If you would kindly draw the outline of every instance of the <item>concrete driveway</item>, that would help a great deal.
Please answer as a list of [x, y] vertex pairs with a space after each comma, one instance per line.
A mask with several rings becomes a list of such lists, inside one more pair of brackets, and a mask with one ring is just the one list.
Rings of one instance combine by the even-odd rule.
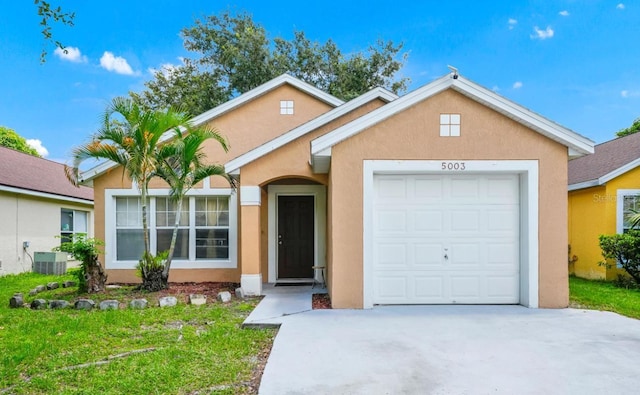
[[581, 394], [636, 394], [640, 389], [640, 321], [605, 312], [564, 309], [559, 310], [533, 309], [516, 306], [390, 306], [364, 310], [313, 310], [280, 317], [282, 324], [262, 378], [260, 394]]

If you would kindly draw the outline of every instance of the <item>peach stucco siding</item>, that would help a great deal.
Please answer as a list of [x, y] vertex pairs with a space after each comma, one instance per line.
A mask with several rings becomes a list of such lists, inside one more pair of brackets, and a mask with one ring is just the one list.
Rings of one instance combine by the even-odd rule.
[[[363, 160], [372, 159], [494, 160], [539, 160], [539, 306], [544, 307], [567, 307], [568, 300], [566, 256], [567, 246], [567, 213], [566, 196], [567, 174], [567, 148], [456, 92], [447, 90], [396, 115], [332, 147], [330, 178], [331, 191], [329, 201], [331, 217], [338, 220], [330, 221], [329, 273], [333, 306], [340, 308], [361, 308], [363, 304], [363, 180]], [[440, 113], [460, 113], [462, 118], [461, 137], [445, 138], [439, 136], [439, 117]]]
[[[205, 150], [208, 159], [213, 162], [222, 164], [328, 111], [331, 106], [289, 85], [285, 84], [274, 89], [241, 106], [219, 116], [207, 123], [227, 139], [230, 151], [224, 152], [218, 143], [212, 140], [206, 143]], [[248, 260], [245, 266], [247, 273], [259, 273], [261, 261], [259, 243], [253, 252], [251, 248], [241, 253], [242, 245], [251, 246], [251, 243], [243, 242], [244, 237], [260, 241], [260, 207], [246, 208], [250, 215], [244, 215], [241, 209], [238, 218], [238, 260], [236, 269], [171, 269], [170, 281], [178, 282], [201, 281], [239, 281], [243, 256]], [[105, 241], [105, 189], [131, 189], [131, 182], [123, 176], [121, 168], [113, 168], [93, 180], [95, 196], [95, 221], [96, 237]], [[140, 282], [133, 269], [108, 269], [109, 282]], [[295, 110], [293, 115], [280, 115], [280, 100], [294, 100]], [[221, 178], [213, 178], [210, 187], [228, 188], [226, 181]], [[153, 180], [149, 188], [161, 188], [165, 186], [161, 181]], [[240, 199], [239, 192], [231, 198]], [[104, 255], [100, 258], [105, 261]]]

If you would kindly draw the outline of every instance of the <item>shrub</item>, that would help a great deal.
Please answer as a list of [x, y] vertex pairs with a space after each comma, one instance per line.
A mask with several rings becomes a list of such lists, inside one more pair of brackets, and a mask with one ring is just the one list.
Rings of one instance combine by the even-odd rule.
[[600, 245], [605, 259], [611, 259], [621, 265], [622, 267], [637, 284], [640, 284], [640, 231], [636, 230], [631, 230], [625, 234], [607, 235], [602, 235], [599, 237]]
[[100, 252], [99, 246], [105, 245], [102, 241], [92, 238], [87, 238], [85, 234], [74, 234], [71, 241], [62, 243], [59, 247], [54, 248], [55, 251], [61, 251], [66, 252], [81, 262], [80, 268], [74, 273], [77, 277], [80, 292], [100, 292], [104, 291], [106, 281], [107, 277], [98, 259]]

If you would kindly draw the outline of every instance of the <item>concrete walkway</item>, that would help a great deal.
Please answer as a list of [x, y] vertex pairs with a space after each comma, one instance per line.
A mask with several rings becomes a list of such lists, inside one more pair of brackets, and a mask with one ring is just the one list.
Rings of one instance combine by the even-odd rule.
[[[252, 317], [254, 326], [262, 322], [281, 325], [261, 381], [260, 394], [582, 394], [636, 394], [640, 387], [638, 364], [640, 357], [640, 321], [605, 312], [564, 309], [559, 310], [529, 309], [519, 306], [399, 306], [379, 307], [369, 310], [310, 310], [310, 294], [294, 296], [291, 291], [268, 295], [261, 304], [267, 302], [263, 310], [275, 316]], [[275, 306], [281, 303], [288, 315], [279, 314]], [[302, 305], [303, 298], [308, 298], [308, 304]]]
[[263, 292], [264, 298], [252, 312], [243, 323], [243, 327], [248, 328], [280, 327], [286, 317], [295, 314], [312, 311], [312, 294], [317, 293], [327, 293], [326, 288], [321, 288], [318, 286], [307, 285], [303, 286], [275, 286], [272, 284], [263, 284]]

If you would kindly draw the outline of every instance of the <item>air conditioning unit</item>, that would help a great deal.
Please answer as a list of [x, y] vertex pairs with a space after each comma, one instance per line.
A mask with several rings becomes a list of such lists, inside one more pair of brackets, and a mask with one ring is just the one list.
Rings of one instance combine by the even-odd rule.
[[33, 271], [36, 273], [47, 274], [62, 275], [66, 273], [67, 259], [67, 253], [63, 252], [34, 252], [34, 266]]

